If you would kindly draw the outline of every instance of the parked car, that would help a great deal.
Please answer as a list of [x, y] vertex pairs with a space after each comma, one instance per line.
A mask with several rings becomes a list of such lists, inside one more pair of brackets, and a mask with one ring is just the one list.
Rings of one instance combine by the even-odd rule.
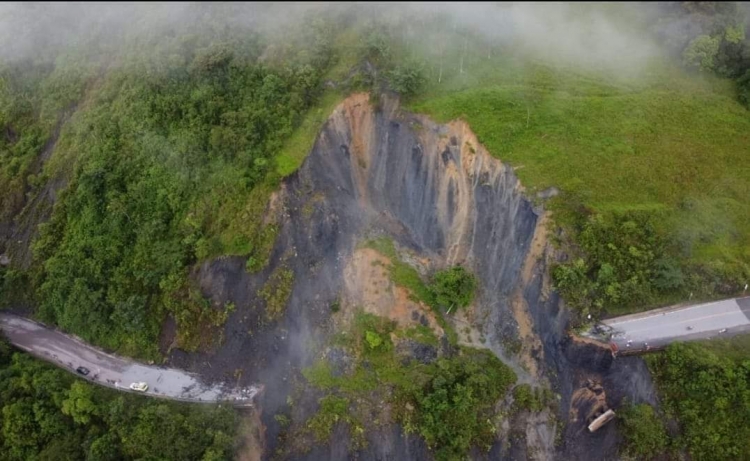
[[82, 366], [81, 366], [76, 369], [76, 372], [80, 374], [85, 376], [89, 374], [90, 370]]
[[130, 388], [132, 390], [140, 392], [146, 392], [148, 388], [148, 384], [144, 382], [139, 382], [137, 383], [131, 383]]

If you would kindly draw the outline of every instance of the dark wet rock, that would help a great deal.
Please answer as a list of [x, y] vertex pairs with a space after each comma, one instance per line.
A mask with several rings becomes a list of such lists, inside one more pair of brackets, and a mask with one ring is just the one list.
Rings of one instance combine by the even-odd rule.
[[452, 357], [459, 353], [459, 348], [451, 344], [449, 339], [447, 335], [443, 335], [443, 336], [439, 338], [439, 343], [438, 352], [439, 356], [444, 357]]
[[348, 374], [352, 369], [355, 360], [343, 349], [336, 347], [335, 348], [331, 348], [325, 356], [326, 360], [330, 365], [333, 376], [338, 377]]
[[397, 347], [397, 353], [424, 364], [428, 364], [434, 362], [438, 357], [438, 351], [436, 347], [429, 345], [420, 343], [416, 341], [407, 339], [400, 342]]
[[610, 349], [589, 343], [578, 342], [566, 337], [562, 342], [561, 346], [569, 363], [579, 368], [586, 370], [600, 373], [608, 371], [612, 365], [614, 359]]

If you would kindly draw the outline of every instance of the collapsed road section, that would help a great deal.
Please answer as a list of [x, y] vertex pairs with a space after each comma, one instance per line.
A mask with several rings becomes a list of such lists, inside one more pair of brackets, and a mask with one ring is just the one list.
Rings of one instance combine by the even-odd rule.
[[584, 336], [608, 342], [616, 353], [621, 355], [648, 351], [663, 348], [673, 342], [711, 339], [717, 337], [727, 337], [750, 332], [750, 296], [688, 306], [675, 306], [604, 320]]
[[33, 355], [78, 375], [82, 378], [96, 384], [127, 392], [135, 392], [148, 396], [188, 402], [205, 403], [225, 402], [237, 406], [252, 406], [254, 397], [264, 389], [262, 385], [231, 389], [219, 384], [206, 384], [196, 375], [180, 370], [156, 366], [143, 365], [132, 360], [119, 357], [101, 351], [77, 339], [33, 321], [15, 315], [0, 313], [0, 328], [11, 344]]

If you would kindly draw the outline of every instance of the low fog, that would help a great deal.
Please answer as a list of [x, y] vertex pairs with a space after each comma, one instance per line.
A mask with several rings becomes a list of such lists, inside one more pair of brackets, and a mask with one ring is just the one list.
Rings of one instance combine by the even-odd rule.
[[256, 3], [234, 4], [160, 3], [5, 3], [0, 5], [0, 59], [6, 62], [27, 59], [37, 60], [51, 58], [60, 53], [92, 46], [118, 46], [129, 38], [158, 34], [164, 31], [177, 29], [190, 33], [195, 25], [211, 24], [216, 27], [282, 35], [297, 28], [315, 12], [329, 18], [366, 21], [377, 20], [392, 24], [424, 24], [439, 16], [443, 26], [428, 26], [439, 30], [416, 31], [417, 39], [442, 33], [467, 32], [481, 36], [492, 44], [510, 46], [528, 53], [530, 58], [553, 58], [571, 63], [621, 71], [637, 68], [657, 53], [653, 43], [644, 31], [649, 16], [648, 5], [551, 3], [405, 3], [400, 4], [354, 3]]

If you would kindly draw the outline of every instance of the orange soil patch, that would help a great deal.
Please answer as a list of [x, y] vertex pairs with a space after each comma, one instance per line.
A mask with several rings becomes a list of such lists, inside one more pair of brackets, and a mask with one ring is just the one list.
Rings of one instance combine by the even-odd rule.
[[[391, 264], [389, 259], [373, 249], [363, 248], [356, 251], [344, 270], [345, 292], [344, 300], [346, 305], [352, 308], [360, 307], [366, 312], [387, 318], [394, 321], [401, 327], [407, 328], [419, 324], [419, 319], [422, 315], [427, 319], [428, 325], [435, 333], [439, 337], [443, 335], [443, 330], [438, 324], [432, 311], [422, 303], [411, 300], [409, 291], [394, 284], [391, 280], [387, 269]], [[354, 309], [349, 309], [349, 316], [353, 315]], [[414, 316], [414, 311], [418, 315], [415, 321]]]

